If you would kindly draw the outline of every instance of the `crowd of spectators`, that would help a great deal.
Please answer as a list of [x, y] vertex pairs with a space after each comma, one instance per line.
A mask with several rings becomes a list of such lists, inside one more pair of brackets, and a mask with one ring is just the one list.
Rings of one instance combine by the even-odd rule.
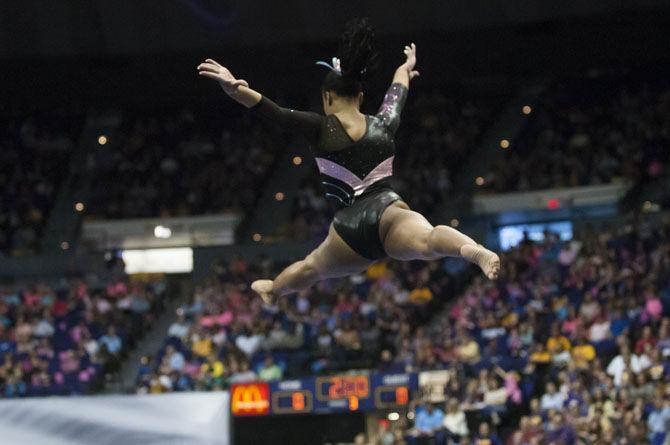
[[449, 376], [444, 391], [445, 404], [430, 404], [420, 393], [411, 412], [415, 421], [393, 421], [375, 443], [423, 443], [427, 437], [439, 443], [482, 444], [664, 444], [670, 424], [670, 226], [644, 222], [621, 225], [617, 228], [581, 228], [575, 240], [565, 242], [547, 231], [542, 242], [526, 240], [502, 255], [503, 272], [501, 280], [493, 282], [477, 277], [435, 317], [439, 296], [454, 295], [455, 276], [463, 276], [464, 264], [457, 261], [418, 263], [378, 263], [361, 276], [322, 282], [310, 290], [280, 301], [278, 307], [265, 307], [246, 287], [253, 277], [269, 273], [275, 268], [268, 260], [218, 262], [210, 282], [196, 290], [192, 303], [181, 308], [162, 349], [156, 358], [145, 358], [138, 380], [138, 392], [221, 389], [234, 382], [277, 379], [363, 367], [383, 372], [446, 370]]
[[42, 283], [0, 288], [0, 398], [55, 395], [83, 394], [99, 389], [104, 382], [104, 374], [117, 370], [122, 359], [138, 337], [150, 327], [163, 304], [166, 283], [161, 279], [149, 280], [132, 280], [120, 273], [114, 273], [105, 279], [69, 277], [53, 285]]
[[494, 192], [509, 192], [603, 184], [621, 181], [634, 182], [667, 174], [670, 163], [670, 87], [667, 83], [650, 83], [640, 79], [604, 71], [593, 71], [586, 76], [550, 82], [529, 116], [525, 127], [487, 177], [483, 190]]
[[209, 283], [196, 289], [191, 303], [180, 308], [175, 322], [170, 326], [164, 346], [155, 357], [144, 357], [138, 379], [138, 390], [152, 392], [223, 389], [231, 383], [258, 379], [269, 380], [376, 366], [381, 356], [382, 364], [390, 369], [421, 366], [420, 362], [399, 364], [393, 359], [410, 357], [411, 346], [407, 339], [415, 326], [428, 319], [430, 313], [444, 302], [440, 297], [458, 283], [453, 275], [458, 274], [463, 266], [461, 262], [403, 263], [382, 263], [372, 266], [366, 274], [343, 280], [330, 280], [319, 283], [314, 288], [278, 302], [278, 306], [266, 307], [247, 285], [256, 277], [272, 274], [275, 267], [268, 261], [261, 260], [251, 264], [241, 260], [217, 263]]
[[[483, 97], [449, 89], [435, 89], [428, 91], [412, 91], [402, 114], [402, 122], [396, 136], [396, 159], [394, 165], [394, 184], [399, 194], [404, 197], [412, 208], [420, 212], [430, 212], [446, 200], [453, 189], [454, 177], [463, 166], [469, 154], [473, 153], [485, 130], [490, 126], [501, 101], [495, 97]], [[324, 198], [318, 174], [315, 167], [313, 172], [302, 182], [298, 195], [293, 199], [293, 216], [292, 231], [295, 237], [320, 237], [332, 218], [330, 205]]]
[[87, 170], [96, 178], [87, 212], [91, 215], [109, 218], [123, 218], [194, 215], [218, 213], [228, 211], [243, 213], [251, 209], [263, 188], [263, 182], [282, 146], [281, 136], [262, 125], [248, 114], [237, 108], [230, 110], [213, 107], [205, 111], [180, 110], [157, 113], [127, 113], [118, 132], [107, 137], [107, 142], [89, 156]]
[[63, 113], [53, 112], [46, 114], [11, 115], [0, 114], [0, 256], [5, 255], [19, 256], [33, 254], [39, 249], [40, 237], [62, 180], [67, 177], [70, 156], [81, 127], [81, 119]]
[[[665, 444], [670, 430], [670, 225], [659, 228], [644, 224], [636, 227], [627, 225], [615, 230], [586, 231], [576, 240], [565, 243], [547, 233], [544, 241], [537, 243], [526, 241], [502, 256], [503, 278], [497, 283], [476, 279], [456, 301], [427, 327], [416, 329], [411, 337], [410, 358], [406, 360], [424, 369], [447, 369], [449, 376], [444, 393], [447, 405], [432, 405], [419, 397], [412, 425], [403, 419], [375, 443], [422, 443], [423, 438], [430, 438], [437, 443], [530, 445], [535, 444]], [[390, 441], [393, 430], [402, 431], [402, 441]]]

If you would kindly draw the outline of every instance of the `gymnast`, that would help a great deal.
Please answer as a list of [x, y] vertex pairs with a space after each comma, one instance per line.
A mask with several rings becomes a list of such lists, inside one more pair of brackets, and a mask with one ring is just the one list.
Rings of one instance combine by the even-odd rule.
[[400, 115], [407, 96], [410, 81], [419, 75], [416, 66], [416, 47], [414, 43], [404, 48], [405, 62], [396, 69], [392, 82], [376, 115], [367, 115], [359, 112], [364, 97], [362, 83], [374, 59], [373, 30], [365, 19], [357, 19], [348, 23], [340, 42], [339, 58], [333, 58], [333, 65], [318, 62], [330, 68], [322, 84], [321, 95], [325, 115], [283, 108], [250, 87], [245, 80], [235, 78], [229, 70], [212, 59], [208, 59], [198, 66], [199, 75], [216, 80], [229, 97], [248, 108], [251, 112], [283, 129], [305, 135], [313, 150], [326, 196], [336, 210], [326, 239], [305, 258], [290, 265], [273, 279], [254, 280], [251, 287], [269, 304], [277, 297], [308, 288], [320, 280], [360, 273], [374, 262], [386, 257], [402, 261], [439, 259], [448, 256], [461, 257], [479, 266], [489, 279], [497, 279], [500, 268], [499, 256], [453, 228], [444, 225], [432, 226], [423, 215], [412, 210], [392, 188], [391, 181], [395, 148], [394, 136], [400, 122]]

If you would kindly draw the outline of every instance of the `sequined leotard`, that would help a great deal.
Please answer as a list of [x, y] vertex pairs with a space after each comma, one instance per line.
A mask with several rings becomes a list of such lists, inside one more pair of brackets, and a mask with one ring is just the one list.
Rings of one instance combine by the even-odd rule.
[[305, 112], [282, 108], [265, 97], [252, 108], [253, 112], [284, 129], [300, 132], [306, 136], [314, 152], [317, 165], [321, 174], [326, 197], [335, 209], [333, 227], [343, 240], [355, 251], [362, 256], [372, 260], [380, 259], [386, 256], [379, 234], [379, 222], [383, 212], [389, 204], [402, 199], [391, 188], [395, 147], [394, 136], [399, 125], [401, 112], [407, 96], [407, 87], [395, 82], [390, 87], [376, 116], [366, 115], [366, 129], [362, 138], [355, 141], [348, 135], [341, 122], [335, 115], [325, 116], [310, 112]]

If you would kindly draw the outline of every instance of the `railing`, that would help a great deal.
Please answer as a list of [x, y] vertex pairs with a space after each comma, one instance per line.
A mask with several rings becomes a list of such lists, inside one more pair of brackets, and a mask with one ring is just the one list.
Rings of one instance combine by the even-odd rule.
[[173, 247], [219, 246], [230, 245], [235, 242], [235, 231], [242, 218], [240, 214], [228, 213], [226, 214], [184, 217], [89, 221], [84, 222], [81, 238], [81, 244], [90, 250], [98, 251], [123, 248], [130, 249]]
[[602, 185], [586, 186], [569, 188], [549, 189], [535, 191], [497, 194], [477, 194], [473, 200], [473, 209], [475, 214], [485, 214], [523, 210], [549, 209], [551, 210], [568, 207], [581, 207], [608, 204], [614, 204], [625, 195], [632, 185], [627, 182]]

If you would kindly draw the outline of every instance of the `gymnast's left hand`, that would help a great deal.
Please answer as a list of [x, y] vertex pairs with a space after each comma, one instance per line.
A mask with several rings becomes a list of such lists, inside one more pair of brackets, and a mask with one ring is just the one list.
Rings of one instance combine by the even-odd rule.
[[416, 54], [416, 46], [413, 42], [409, 46], [405, 46], [404, 51], [406, 58], [404, 65], [407, 70], [410, 80], [415, 77], [419, 76], [420, 72], [414, 69], [417, 61]]
[[248, 87], [248, 83], [242, 79], [236, 79], [230, 71], [230, 70], [212, 59], [207, 59], [197, 67], [199, 75], [205, 77], [216, 80], [227, 94], [235, 93], [240, 86]]

